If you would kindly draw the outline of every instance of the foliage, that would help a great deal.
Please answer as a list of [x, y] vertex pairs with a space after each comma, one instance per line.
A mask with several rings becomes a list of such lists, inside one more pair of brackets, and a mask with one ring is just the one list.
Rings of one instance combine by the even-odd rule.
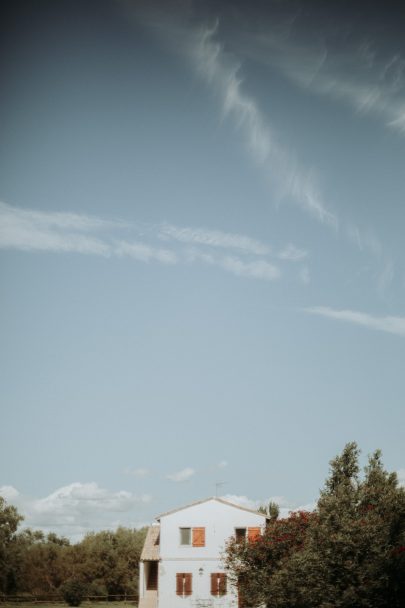
[[69, 606], [76, 607], [80, 605], [86, 593], [86, 587], [82, 581], [75, 579], [69, 579], [62, 585], [61, 590], [64, 599]]
[[390, 474], [384, 470], [379, 450], [370, 456], [362, 479], [359, 470], [359, 451], [355, 443], [350, 443], [331, 463], [330, 474], [321, 493], [315, 512], [311, 514], [291, 514], [288, 519], [271, 521], [263, 537], [254, 543], [230, 543], [226, 555], [226, 565], [234, 582], [238, 581], [246, 604], [264, 604], [269, 608], [303, 608], [309, 606], [316, 608], [394, 608], [404, 605], [405, 589], [405, 490], [399, 487], [395, 472]]
[[138, 591], [138, 574], [139, 560], [147, 529], [136, 530], [121, 527], [113, 532], [105, 531], [89, 534], [79, 543], [71, 545], [68, 539], [52, 533], [46, 535], [41, 531], [27, 529], [17, 532], [18, 525], [22, 519], [15, 508], [7, 505], [4, 499], [0, 497], [0, 591], [6, 594], [19, 593], [28, 593], [36, 595], [58, 593], [65, 589], [74, 587], [73, 582], [85, 585], [88, 595], [104, 595], [115, 596], [136, 595]]
[[233, 539], [228, 542], [225, 558], [225, 565], [229, 573], [230, 581], [233, 585], [238, 587], [244, 599], [244, 606], [258, 606], [266, 602], [269, 591], [269, 583], [275, 574], [288, 560], [292, 553], [302, 550], [305, 542], [309, 525], [317, 515], [303, 511], [291, 513], [289, 517], [284, 519], [271, 519], [263, 535], [254, 541], [240, 541]]
[[272, 520], [276, 520], [279, 516], [279, 508], [278, 504], [272, 501], [270, 501], [267, 506], [262, 505], [258, 508], [258, 512], [262, 513], [266, 515]]
[[8, 505], [5, 499], [0, 496], [0, 591], [7, 593], [14, 591], [15, 586], [15, 582], [12, 568], [9, 566], [12, 559], [12, 546], [15, 539], [15, 535], [19, 524], [23, 519], [14, 506]]

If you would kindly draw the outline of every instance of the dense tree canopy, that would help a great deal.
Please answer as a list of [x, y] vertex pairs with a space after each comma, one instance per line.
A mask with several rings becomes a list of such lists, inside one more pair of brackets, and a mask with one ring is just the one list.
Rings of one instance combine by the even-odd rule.
[[74, 581], [80, 583], [88, 595], [99, 595], [118, 596], [128, 594], [138, 594], [138, 564], [145, 536], [146, 529], [137, 530], [120, 527], [115, 532], [105, 531], [87, 534], [81, 542], [73, 545], [65, 538], [52, 533], [46, 536], [43, 532], [27, 529], [17, 532], [18, 525], [22, 519], [15, 508], [6, 504], [5, 500], [0, 497], [0, 591], [6, 594], [19, 593], [29, 593], [38, 595], [60, 593], [67, 582]]
[[358, 460], [359, 452], [356, 444], [350, 443], [331, 463], [330, 474], [313, 513], [292, 513], [287, 519], [271, 520], [263, 537], [252, 543], [230, 542], [225, 558], [226, 565], [234, 582], [238, 582], [246, 605], [265, 605], [269, 608], [357, 608], [391, 608], [404, 606], [405, 588], [405, 490], [399, 487], [396, 474], [386, 472], [383, 467], [380, 452], [376, 451], [369, 459], [363, 477], [360, 477]]

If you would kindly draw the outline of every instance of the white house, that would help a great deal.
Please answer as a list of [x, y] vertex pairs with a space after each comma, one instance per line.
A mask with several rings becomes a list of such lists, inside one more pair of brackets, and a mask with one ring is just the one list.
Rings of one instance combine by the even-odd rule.
[[158, 523], [149, 528], [141, 556], [139, 593], [140, 597], [139, 608], [237, 608], [238, 604], [237, 590], [230, 587], [221, 559], [227, 541], [233, 536], [242, 539], [253, 539], [263, 532], [266, 522], [266, 515], [215, 497], [206, 499], [165, 513], [156, 518]]

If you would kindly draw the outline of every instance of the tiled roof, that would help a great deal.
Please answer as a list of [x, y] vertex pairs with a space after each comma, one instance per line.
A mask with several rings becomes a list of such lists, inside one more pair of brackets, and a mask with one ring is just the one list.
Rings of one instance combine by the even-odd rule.
[[160, 538], [160, 525], [154, 525], [149, 527], [145, 540], [140, 559], [141, 561], [150, 560], [159, 560]]

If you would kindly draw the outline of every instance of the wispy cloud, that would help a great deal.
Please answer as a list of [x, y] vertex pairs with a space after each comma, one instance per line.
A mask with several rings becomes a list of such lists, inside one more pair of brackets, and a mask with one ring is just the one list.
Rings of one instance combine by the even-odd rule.
[[357, 246], [360, 251], [367, 251], [379, 257], [382, 253], [382, 247], [380, 242], [376, 235], [370, 229], [366, 230], [360, 228], [352, 223], [349, 223], [346, 228], [346, 234], [350, 241]]
[[300, 270], [299, 274], [299, 278], [302, 284], [307, 285], [309, 284], [311, 280], [309, 268], [307, 266], [303, 266]]
[[[89, 215], [58, 212], [45, 212], [14, 207], [5, 203], [0, 203], [0, 249], [11, 249], [29, 252], [70, 253], [100, 256], [106, 258], [128, 258], [143, 263], [153, 263], [171, 266], [178, 264], [202, 264], [212, 266], [238, 277], [269, 281], [278, 280], [282, 275], [281, 263], [297, 262], [307, 257], [307, 252], [290, 244], [280, 249], [279, 253], [273, 255], [270, 245], [246, 235], [199, 227], [182, 227], [167, 223], [144, 225], [140, 226], [130, 222], [107, 220]], [[162, 239], [169, 243], [171, 247], [162, 247]]]
[[165, 264], [175, 264], [178, 260], [178, 256], [173, 251], [150, 246], [143, 243], [135, 242], [120, 241], [115, 246], [113, 251], [116, 256], [126, 256], [142, 262], [156, 261]]
[[278, 258], [282, 260], [287, 260], [293, 262], [298, 262], [304, 260], [308, 256], [308, 252], [302, 249], [301, 249], [290, 243], [283, 249], [278, 253]]
[[223, 499], [235, 504], [254, 510], [258, 510], [262, 506], [267, 506], [270, 502], [274, 502], [279, 506], [281, 518], [288, 517], [289, 513], [296, 511], [312, 511], [316, 508], [316, 504], [312, 502], [304, 505], [298, 505], [293, 503], [284, 497], [282, 496], [272, 496], [268, 498], [255, 500], [243, 495], [238, 495], [228, 494], [221, 497], [224, 498]]
[[279, 200], [287, 200], [297, 205], [319, 221], [336, 229], [338, 225], [338, 217], [328, 206], [321, 195], [316, 172], [313, 168], [306, 168], [280, 141], [265, 114], [254, 97], [245, 91], [240, 63], [234, 55], [226, 51], [223, 45], [217, 40], [218, 30], [218, 22], [212, 27], [198, 27], [181, 14], [174, 16], [163, 10], [150, 10], [149, 6], [142, 5], [137, 14], [137, 18], [168, 41], [176, 51], [181, 52], [192, 64], [193, 69], [219, 99], [222, 116], [231, 120], [244, 142], [253, 161], [259, 165], [265, 178], [270, 184]]
[[219, 265], [225, 270], [237, 276], [260, 279], [268, 280], [272, 281], [280, 277], [281, 273], [279, 269], [274, 265], [264, 260], [261, 260], [246, 262], [238, 258], [230, 256], [226, 256], [219, 260]]
[[228, 233], [218, 230], [213, 230], [201, 228], [184, 227], [180, 227], [169, 224], [163, 224], [160, 228], [160, 236], [163, 238], [170, 238], [185, 243], [201, 245], [206, 245], [212, 247], [239, 250], [244, 253], [249, 253], [259, 255], [266, 255], [270, 253], [270, 247], [267, 245], [257, 240], [244, 235]]
[[338, 222], [336, 215], [327, 207], [320, 194], [313, 170], [304, 169], [298, 162], [277, 140], [267, 120], [255, 99], [243, 90], [239, 64], [215, 38], [218, 29], [217, 25], [212, 28], [197, 29], [189, 40], [188, 54], [192, 57], [197, 71], [220, 98], [223, 115], [230, 117], [244, 138], [247, 148], [255, 162], [259, 164], [278, 192], [281, 198], [287, 197], [321, 222], [337, 228]]
[[[129, 242], [115, 237], [116, 232], [124, 228], [128, 229], [131, 225], [118, 221], [106, 221], [96, 217], [79, 214], [56, 212], [45, 212], [19, 208], [0, 202], [0, 248], [27, 251], [36, 251], [60, 253], [65, 252], [97, 255], [106, 257], [115, 256], [128, 256], [143, 262], [156, 261], [167, 264], [172, 264], [178, 261], [174, 252], [158, 247], [152, 247], [136, 241]], [[97, 232], [97, 236], [92, 235]]]
[[400, 486], [405, 488], [405, 469], [399, 469], [397, 472], [398, 482]]
[[184, 482], [189, 480], [194, 476], [196, 472], [193, 468], [189, 467], [187, 467], [179, 471], [169, 474], [165, 477], [170, 480], [176, 482]]
[[324, 41], [317, 45], [314, 35], [305, 43], [300, 35], [299, 43], [292, 34], [290, 24], [283, 26], [278, 25], [259, 34], [246, 34], [245, 53], [277, 69], [298, 86], [345, 103], [361, 114], [373, 114], [382, 118], [385, 124], [403, 134], [405, 133], [405, 59], [398, 52], [387, 57], [378, 52], [371, 43], [365, 42], [346, 44], [344, 50], [327, 46]]
[[317, 315], [337, 320], [357, 324], [372, 329], [386, 332], [403, 337], [405, 336], [405, 317], [386, 316], [380, 317], [370, 315], [366, 313], [349, 310], [338, 310], [327, 307], [320, 306], [303, 309], [308, 313]]
[[125, 472], [126, 474], [131, 475], [138, 478], [143, 478], [148, 477], [151, 473], [149, 469], [141, 467], [137, 468], [126, 467]]

